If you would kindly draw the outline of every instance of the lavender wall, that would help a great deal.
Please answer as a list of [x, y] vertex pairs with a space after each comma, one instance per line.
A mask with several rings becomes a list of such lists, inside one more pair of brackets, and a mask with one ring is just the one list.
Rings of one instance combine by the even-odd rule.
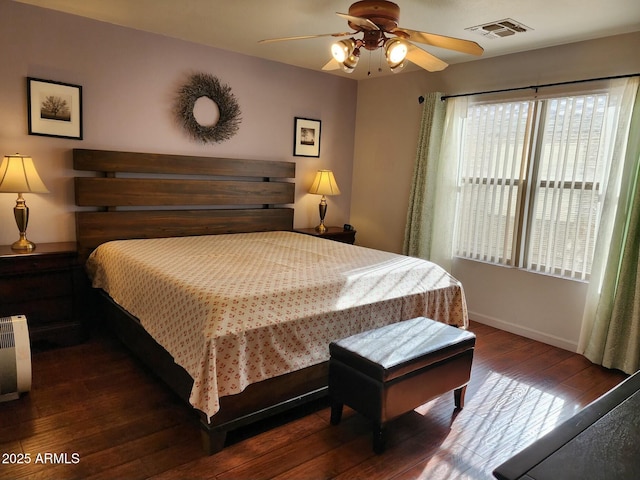
[[[319, 197], [305, 193], [318, 168], [333, 169], [342, 192], [342, 196], [329, 198], [328, 224], [341, 225], [349, 220], [356, 106], [357, 82], [352, 80], [142, 32], [5, 0], [0, 0], [0, 154], [30, 154], [51, 194], [29, 194], [25, 197], [32, 211], [27, 235], [35, 242], [75, 240], [73, 189], [72, 148], [83, 148], [297, 161], [295, 226], [302, 227], [316, 225]], [[193, 71], [213, 74], [232, 88], [242, 111], [242, 125], [234, 137], [222, 143], [205, 145], [192, 141], [174, 122], [171, 110], [177, 89]], [[84, 137], [83, 141], [27, 135], [26, 76], [81, 85], [83, 89]], [[297, 116], [322, 120], [321, 158], [293, 157], [293, 119]], [[8, 244], [18, 238], [12, 212], [15, 194], [0, 194], [0, 244]]]

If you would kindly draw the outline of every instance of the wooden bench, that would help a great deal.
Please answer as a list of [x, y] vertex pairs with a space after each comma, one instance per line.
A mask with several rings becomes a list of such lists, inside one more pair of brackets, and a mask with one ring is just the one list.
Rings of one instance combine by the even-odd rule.
[[466, 386], [470, 378], [476, 336], [471, 332], [421, 317], [354, 335], [330, 344], [329, 379], [329, 392], [331, 407], [331, 423], [337, 425], [341, 420], [343, 405], [347, 405], [373, 422], [373, 448], [376, 453], [382, 453], [385, 445], [385, 429], [388, 422], [436, 397], [453, 390], [456, 408], [463, 408]]

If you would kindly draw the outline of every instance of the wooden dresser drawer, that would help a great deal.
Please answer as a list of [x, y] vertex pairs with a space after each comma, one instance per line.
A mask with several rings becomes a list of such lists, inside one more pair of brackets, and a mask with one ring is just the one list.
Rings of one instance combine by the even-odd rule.
[[32, 274], [19, 276], [0, 276], [0, 303], [5, 303], [29, 301], [37, 300], [43, 298], [48, 298], [64, 296], [72, 296], [73, 292], [73, 279], [68, 270], [66, 271], [45, 271], [41, 274], [37, 275]]
[[66, 297], [56, 297], [44, 299], [40, 299], [36, 301], [4, 303], [0, 306], [0, 316], [8, 316], [21, 314], [26, 316], [28, 325], [37, 329], [37, 326], [54, 324], [58, 322], [69, 322], [73, 320], [74, 316], [73, 296]]
[[20, 254], [12, 257], [6, 256], [0, 256], [0, 275], [5, 276], [31, 274], [35, 272], [41, 273], [53, 270], [67, 270], [76, 264], [76, 254], [73, 252], [65, 252], [51, 255], [42, 254], [34, 255]]
[[21, 253], [12, 251], [9, 246], [0, 246], [0, 317], [21, 314], [27, 317], [32, 348], [45, 348], [50, 346], [67, 345], [81, 341], [85, 335], [84, 315], [82, 298], [85, 287], [85, 276], [78, 261], [75, 243], [60, 243], [38, 244], [33, 252]]

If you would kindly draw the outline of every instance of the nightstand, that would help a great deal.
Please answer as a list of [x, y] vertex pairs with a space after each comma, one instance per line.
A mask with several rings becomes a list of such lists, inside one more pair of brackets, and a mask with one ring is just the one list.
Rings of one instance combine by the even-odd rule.
[[320, 233], [313, 228], [306, 228], [294, 229], [295, 232], [322, 238], [350, 244], [354, 244], [355, 240], [356, 230], [345, 230], [341, 227], [327, 227], [327, 229], [324, 233]]
[[86, 333], [83, 318], [83, 291], [87, 286], [87, 280], [78, 258], [75, 242], [63, 242], [59, 243], [39, 243], [34, 251], [22, 253], [11, 250], [10, 246], [0, 246], [0, 317], [21, 314], [26, 315], [32, 348], [39, 349], [55, 346], [71, 345], [83, 341]]

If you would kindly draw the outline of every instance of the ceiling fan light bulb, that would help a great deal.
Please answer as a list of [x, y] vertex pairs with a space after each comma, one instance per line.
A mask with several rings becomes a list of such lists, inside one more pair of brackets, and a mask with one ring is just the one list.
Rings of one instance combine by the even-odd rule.
[[332, 44], [331, 49], [331, 53], [333, 57], [337, 62], [342, 63], [352, 54], [355, 47], [355, 42], [351, 39], [344, 39], [336, 42]]
[[406, 42], [401, 39], [395, 38], [391, 38], [386, 41], [384, 46], [385, 48], [385, 54], [387, 62], [392, 69], [392, 70], [397, 67], [403, 63], [407, 55], [408, 51], [408, 47]]
[[337, 62], [341, 63], [345, 60], [347, 56], [343, 46], [337, 43], [334, 43], [331, 47], [331, 52], [332, 56]]

